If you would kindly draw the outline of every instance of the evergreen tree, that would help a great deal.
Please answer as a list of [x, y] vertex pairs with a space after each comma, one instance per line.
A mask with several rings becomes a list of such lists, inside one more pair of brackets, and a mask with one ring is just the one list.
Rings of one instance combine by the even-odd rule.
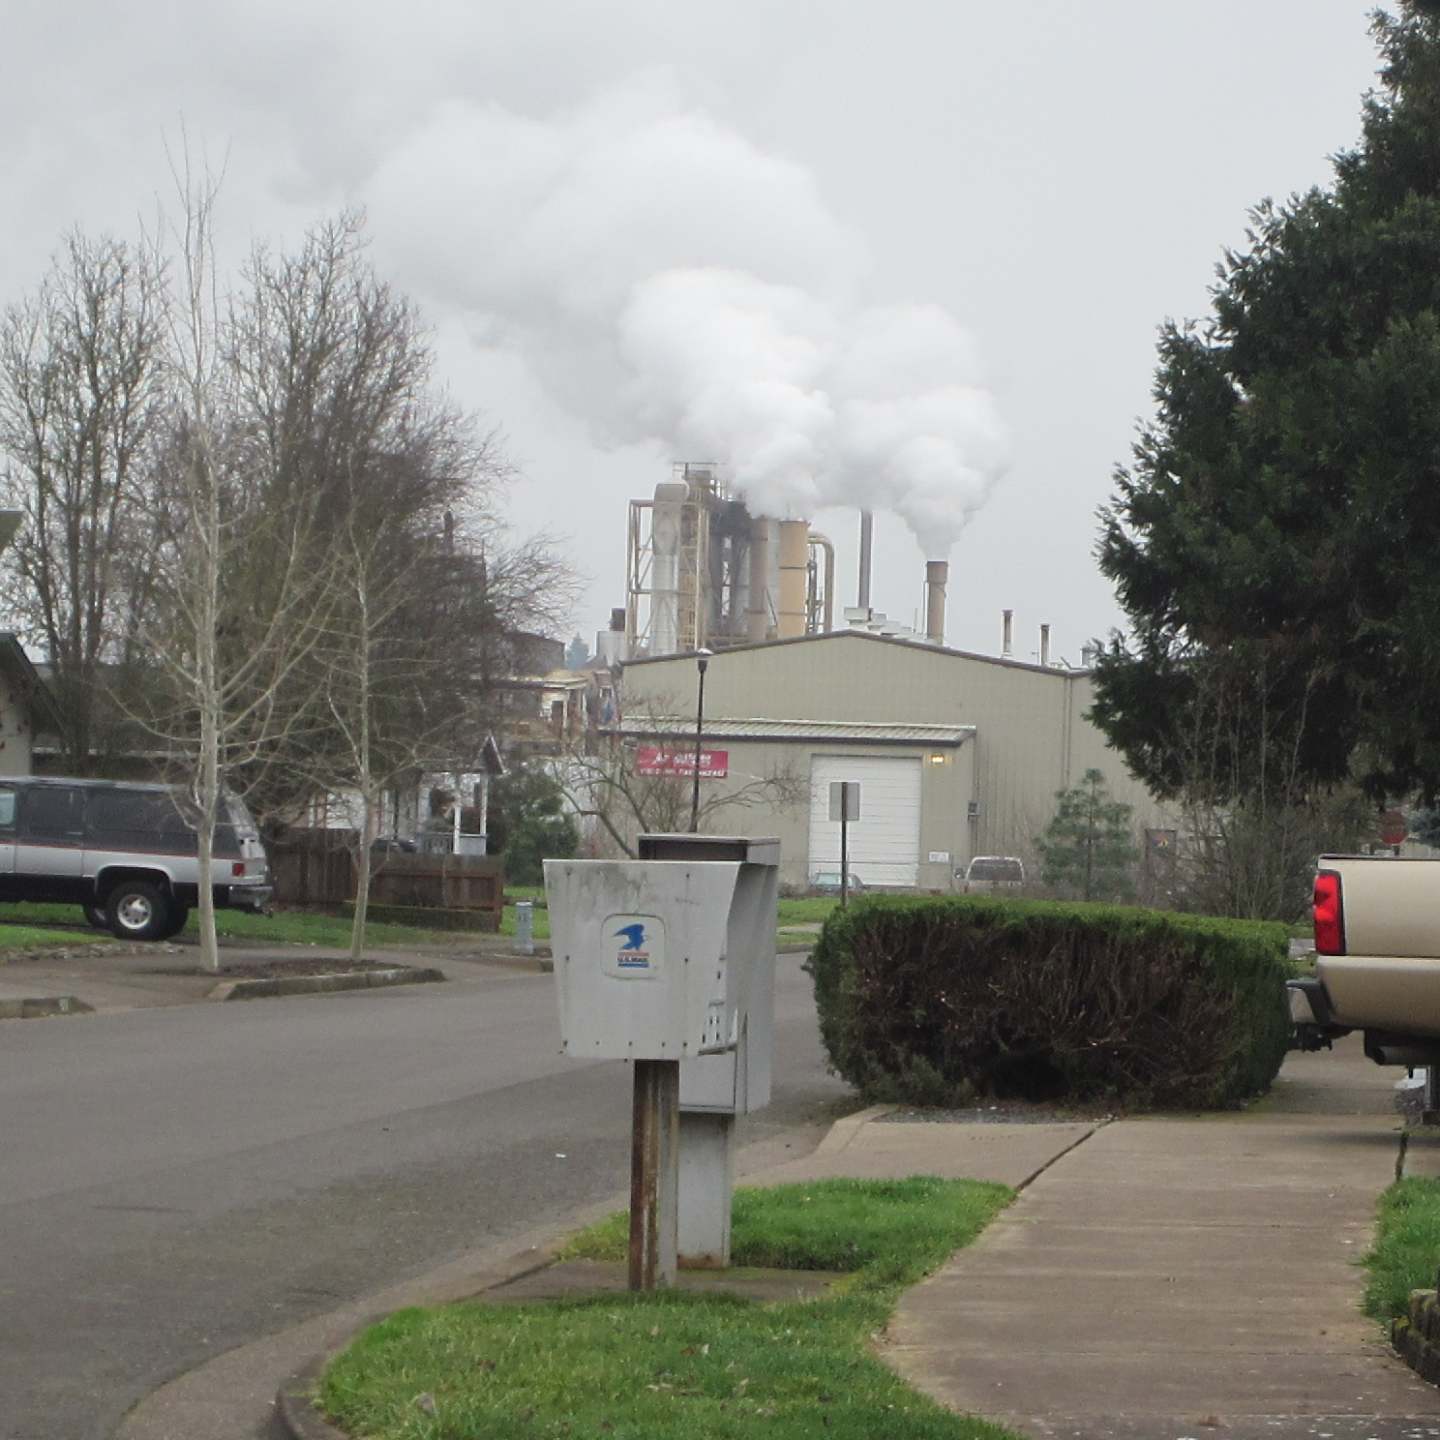
[[591, 653], [582, 636], [577, 633], [567, 645], [564, 655], [565, 667], [571, 670], [579, 670], [585, 668], [592, 659]]
[[1098, 665], [1095, 717], [1142, 780], [1167, 796], [1187, 790], [1186, 757], [1206, 711], [1224, 714], [1206, 737], [1208, 771], [1232, 797], [1250, 795], [1281, 765], [1304, 785], [1326, 787], [1353, 775], [1374, 795], [1440, 791], [1440, 577], [1431, 557], [1440, 545], [1440, 0], [1404, 0], [1396, 14], [1376, 13], [1372, 27], [1381, 52], [1380, 88], [1364, 100], [1362, 140], [1336, 159], [1332, 185], [1255, 209], [1247, 250], [1223, 256], [1208, 322], [1162, 328], [1155, 392], [1157, 410], [1104, 513], [1099, 558], [1131, 620], [1132, 638], [1114, 641]]
[[517, 884], [539, 884], [543, 879], [543, 859], [573, 857], [580, 841], [574, 819], [566, 804], [564, 792], [556, 778], [541, 767], [515, 768], [492, 786], [488, 819], [489, 851], [503, 855], [507, 880]]
[[1056, 793], [1057, 811], [1044, 833], [1036, 842], [1041, 854], [1043, 883], [1067, 897], [1085, 900], [1117, 900], [1133, 895], [1133, 873], [1138, 854], [1129, 824], [1133, 807], [1112, 799], [1102, 772], [1093, 768], [1086, 771], [1078, 785]]

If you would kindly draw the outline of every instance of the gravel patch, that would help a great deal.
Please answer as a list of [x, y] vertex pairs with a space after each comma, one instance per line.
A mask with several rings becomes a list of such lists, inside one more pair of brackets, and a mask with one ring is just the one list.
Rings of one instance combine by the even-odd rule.
[[146, 967], [136, 973], [159, 976], [184, 977], [200, 976], [230, 979], [274, 979], [302, 976], [348, 974], [413, 968], [391, 962], [366, 960], [358, 962], [313, 958], [308, 959], [223, 963], [217, 973], [194, 965]]
[[1032, 1124], [1046, 1124], [1092, 1122], [1111, 1119], [1113, 1115], [1107, 1111], [1063, 1109], [1019, 1101], [1004, 1101], [989, 1105], [961, 1108], [921, 1107], [899, 1108], [877, 1119], [875, 1123]]

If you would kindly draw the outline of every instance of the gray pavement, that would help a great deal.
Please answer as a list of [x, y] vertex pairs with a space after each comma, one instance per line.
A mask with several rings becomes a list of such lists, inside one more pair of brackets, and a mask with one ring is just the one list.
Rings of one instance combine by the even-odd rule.
[[[1440, 1436], [1440, 1397], [1392, 1356], [1378, 1327], [1359, 1314], [1362, 1274], [1378, 1196], [1402, 1157], [1393, 1088], [1399, 1072], [1372, 1066], [1349, 1041], [1333, 1054], [1291, 1056], [1270, 1098], [1243, 1114], [1060, 1123], [886, 1123], [882, 1112], [838, 1121], [816, 1149], [818, 1130], [787, 1132], [799, 1112], [785, 1107], [753, 1129], [741, 1169], [752, 1182], [917, 1173], [996, 1179], [1022, 1194], [975, 1245], [903, 1298], [884, 1350], [890, 1362], [918, 1386], [961, 1410], [1002, 1420], [1033, 1437], [1070, 1440], [1431, 1440]], [[567, 1065], [553, 1057], [537, 1070], [522, 1036], [536, 995], [517, 1010], [499, 1001], [508, 981], [530, 991], [550, 983], [460, 961], [456, 993], [484, 993], [495, 1004], [483, 1031], [527, 1112], [537, 1104], [541, 1150], [563, 1133], [587, 1180], [540, 1197], [522, 1165], [523, 1121], [495, 1152], [493, 1115], [466, 1118], [458, 1130], [458, 1151], [494, 1155], [474, 1194], [481, 1208], [508, 1217], [436, 1270], [415, 1262], [460, 1240], [464, 1227], [443, 1219], [428, 1245], [401, 1241], [400, 1254], [385, 1253], [412, 1213], [434, 1225], [457, 1200], [455, 1173], [436, 1171], [436, 1149], [460, 1112], [433, 1091], [466, 1071], [450, 1035], [394, 1075], [394, 1055], [373, 1023], [341, 1028], [379, 1044], [381, 1069], [399, 1088], [369, 1121], [365, 1087], [347, 1086], [349, 1070], [314, 1095], [291, 1095], [291, 1115], [252, 1134], [252, 1116], [215, 1147], [219, 1169], [162, 1171], [175, 1183], [176, 1208], [203, 1207], [217, 1181], [235, 1186], [234, 1243], [211, 1228], [197, 1251], [183, 1225], [176, 1251], [220, 1285], [242, 1265], [256, 1233], [278, 1236], [273, 1255], [238, 1290], [210, 1307], [214, 1332], [186, 1346], [171, 1340], [167, 1363], [185, 1373], [144, 1397], [116, 1432], [123, 1440], [250, 1440], [266, 1433], [278, 1384], [309, 1358], [338, 1343], [365, 1319], [401, 1305], [468, 1296], [535, 1262], [546, 1243], [620, 1201], [624, 1094], [604, 1104], [605, 1086], [566, 1084]], [[423, 1128], [387, 1158], [387, 1175], [335, 1190], [350, 1144], [320, 1141], [322, 1113], [382, 1148], [377, 1121], [408, 1111], [407, 1089], [422, 1077], [439, 1127]], [[127, 1138], [102, 1116], [73, 1136], [84, 1162], [72, 1175], [71, 1158], [31, 1169], [36, 1188], [21, 1199], [45, 1208], [48, 1221], [66, 1217], [69, 1192], [99, 1166], [121, 1169]], [[297, 1206], [255, 1209], [246, 1179], [229, 1157], [245, 1159], [263, 1131], [280, 1137], [279, 1164], [261, 1163], [267, 1178], [294, 1165], [290, 1149], [304, 1136], [313, 1154], [304, 1174], [296, 1174]], [[144, 1190], [103, 1190], [105, 1209], [153, 1244], [178, 1243]], [[111, 981], [116, 1009], [182, 1003], [139, 962]], [[345, 1005], [347, 1000], [258, 1002], [240, 1048], [260, 1043], [268, 1056], [289, 1045], [294, 1022], [258, 1024], [259, 1006]], [[68, 1275], [83, 1293], [87, 1263], [99, 1276], [85, 1303], [104, 1298], [110, 1262], [101, 1245], [81, 1244]], [[312, 1245], [328, 1228], [358, 1247], [348, 1263], [306, 1264], [294, 1240]], [[1413, 1134], [1403, 1155], [1407, 1173], [1440, 1175], [1440, 1134]], [[235, 1083], [234, 1055], [206, 1024], [221, 1085]], [[105, 1017], [12, 1023], [4, 1033], [105, 1023]], [[791, 976], [789, 1044], [810, 1024]], [[827, 1091], [812, 1070], [793, 1094], [809, 1097], [811, 1117]], [[376, 1224], [344, 1214], [373, 1185]], [[0, 1214], [11, 1220], [15, 1180], [0, 1176]], [[275, 1086], [262, 1076], [250, 1098], [269, 1110]], [[83, 1432], [48, 1427], [0, 1433], [47, 1437]], [[277, 1297], [267, 1326], [257, 1316], [268, 1288]], [[31, 1128], [54, 1126], [60, 1118], [42, 1105]], [[190, 1133], [182, 1149], [207, 1153], [205, 1140]], [[164, 1166], [179, 1164], [161, 1142], [153, 1155]], [[11, 1244], [28, 1242], [23, 1212]], [[127, 1017], [151, 1027], [174, 1016]], [[226, 1323], [228, 1309], [243, 1311], [243, 1324]]]
[[[1431, 1440], [1440, 1434], [1440, 1394], [1394, 1359], [1379, 1329], [1358, 1311], [1363, 1275], [1356, 1262], [1370, 1241], [1376, 1198], [1394, 1176], [1400, 1146], [1392, 1096], [1396, 1072], [1369, 1065], [1352, 1045], [1333, 1055], [1291, 1057], [1271, 1099], [1244, 1114], [1044, 1124], [886, 1123], [884, 1107], [838, 1121], [814, 1151], [776, 1164], [752, 1149], [744, 1166], [750, 1184], [824, 1177], [937, 1173], [997, 1180], [1022, 1189], [1018, 1198], [976, 1244], [903, 1299], [882, 1352], [910, 1381], [960, 1411], [988, 1415], [1034, 1437], [1104, 1440], [1260, 1440]], [[563, 1222], [531, 1234], [522, 1253], [485, 1251], [406, 1286], [224, 1356], [148, 1398], [120, 1432], [124, 1440], [231, 1440], [254, 1435], [275, 1388], [304, 1361], [340, 1342], [363, 1319], [403, 1304], [458, 1298], [496, 1284], [567, 1227]], [[1407, 1159], [1440, 1171], [1440, 1136], [1413, 1139]]]
[[[0, 1020], [0, 1436], [5, 1440], [96, 1440], [113, 1435], [129, 1409], [165, 1383], [215, 1357], [368, 1298], [468, 1255], [519, 1246], [532, 1227], [562, 1227], [623, 1187], [628, 1157], [629, 1082], [623, 1065], [577, 1063], [559, 1054], [552, 978], [475, 961], [450, 961], [450, 983], [223, 1005], [142, 1004], [59, 1020]], [[787, 959], [778, 983], [776, 1104], [746, 1125], [747, 1141], [780, 1155], [788, 1144], [815, 1144], [846, 1099], [845, 1088], [823, 1071], [808, 980]], [[255, 1411], [211, 1393], [218, 1430], [180, 1429], [179, 1435], [255, 1436], [267, 1419], [272, 1385]]]

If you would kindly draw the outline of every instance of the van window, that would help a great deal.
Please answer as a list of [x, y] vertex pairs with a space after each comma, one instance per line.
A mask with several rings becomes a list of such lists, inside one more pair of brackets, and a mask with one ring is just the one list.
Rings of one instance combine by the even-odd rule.
[[15, 823], [17, 798], [15, 789], [7, 787], [0, 787], [0, 829], [12, 829]]
[[87, 818], [87, 830], [91, 844], [97, 848], [183, 854], [193, 853], [196, 838], [169, 793], [142, 790], [106, 789], [91, 792]]
[[27, 790], [22, 815], [24, 832], [31, 837], [42, 839], [71, 838], [81, 827], [82, 797], [79, 790], [65, 787], [38, 786]]

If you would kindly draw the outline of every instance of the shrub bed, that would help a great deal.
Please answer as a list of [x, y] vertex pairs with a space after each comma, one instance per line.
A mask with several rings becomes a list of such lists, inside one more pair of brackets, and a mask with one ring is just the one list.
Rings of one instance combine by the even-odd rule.
[[1127, 907], [972, 897], [872, 897], [830, 915], [807, 966], [814, 978], [823, 1041], [834, 1069], [870, 1100], [930, 1105], [966, 1104], [982, 1097], [1085, 1101], [1104, 1100], [1129, 1108], [1216, 1108], [1230, 1106], [1268, 1087], [1283, 1060], [1291, 1035], [1283, 984], [1290, 973], [1287, 931], [1283, 925], [1214, 919]]

